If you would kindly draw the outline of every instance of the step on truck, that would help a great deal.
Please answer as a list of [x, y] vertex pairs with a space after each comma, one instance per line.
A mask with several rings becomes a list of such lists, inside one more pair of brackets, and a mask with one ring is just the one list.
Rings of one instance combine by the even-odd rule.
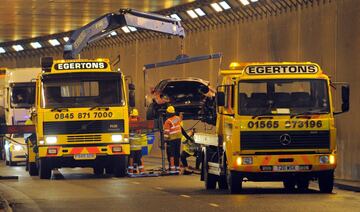
[[[129, 136], [128, 99], [124, 75], [119, 71], [112, 70], [108, 59], [82, 60], [52, 60], [52, 58], [43, 58], [42, 63], [43, 72], [36, 80], [36, 98], [32, 118], [36, 131], [29, 139], [29, 162], [28, 166], [30, 175], [39, 175], [42, 180], [51, 178], [52, 170], [56, 168], [69, 167], [92, 167], [95, 174], [111, 173], [118, 177], [126, 176], [127, 159], [130, 152]], [[135, 90], [134, 84], [128, 87]]]
[[335, 115], [349, 110], [349, 85], [341, 83], [342, 106], [340, 111], [335, 111], [333, 97], [336, 92], [333, 88], [336, 84], [331, 82], [329, 78], [316, 63], [250, 63], [244, 64], [232, 63], [229, 70], [222, 70], [219, 74], [221, 84], [217, 88], [217, 107], [216, 134], [199, 133], [195, 135], [196, 142], [203, 145], [203, 162], [201, 178], [205, 183], [206, 189], [215, 189], [217, 184], [220, 189], [229, 189], [231, 193], [241, 193], [243, 181], [282, 181], [286, 190], [292, 191], [296, 189], [301, 191], [308, 190], [310, 180], [317, 180], [321, 192], [328, 193], [332, 192], [334, 181], [334, 172], [337, 162]]

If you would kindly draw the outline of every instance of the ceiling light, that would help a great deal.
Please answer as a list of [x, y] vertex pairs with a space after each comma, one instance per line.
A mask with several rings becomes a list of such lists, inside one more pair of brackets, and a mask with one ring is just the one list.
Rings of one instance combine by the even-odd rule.
[[245, 6], [250, 4], [248, 0], [240, 0], [241, 3]]
[[69, 40], [69, 37], [65, 37], [62, 39], [66, 42], [70, 41]]
[[181, 21], [181, 18], [176, 14], [171, 14], [170, 17], [179, 21]]
[[116, 36], [117, 35], [116, 31], [111, 31], [110, 34], [112, 36]]
[[43, 46], [38, 42], [31, 42], [30, 45], [35, 49], [41, 48]]
[[129, 28], [131, 32], [133, 32], [137, 31], [137, 28], [130, 26], [127, 27]]
[[202, 9], [198, 8], [196, 8], [195, 11], [197, 14], [198, 15], [201, 17], [206, 15], [204, 11]]
[[211, 6], [216, 12], [219, 12], [223, 11], [223, 10], [218, 3], [212, 3]]
[[252, 2], [257, 2], [259, 0], [249, 0]]
[[60, 43], [57, 39], [51, 39], [48, 41], [52, 46], [56, 46], [60, 45]]
[[188, 10], [187, 13], [192, 19], [193, 17], [193, 19], [198, 17], [198, 15], [192, 10]]
[[16, 51], [21, 51], [25, 49], [20, 45], [13, 45], [12, 48]]
[[6, 53], [6, 50], [2, 47], [0, 47], [0, 54], [5, 53]]
[[130, 33], [131, 32], [129, 28], [127, 26], [123, 26], [121, 29], [126, 33]]
[[224, 10], [232, 9], [231, 8], [231, 6], [225, 1], [223, 1], [219, 3]]

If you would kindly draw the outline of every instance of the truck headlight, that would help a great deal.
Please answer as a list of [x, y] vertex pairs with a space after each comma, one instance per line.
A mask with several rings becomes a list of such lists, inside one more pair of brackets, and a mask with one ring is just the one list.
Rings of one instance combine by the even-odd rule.
[[15, 145], [14, 146], [14, 151], [21, 151], [22, 150], [22, 146], [18, 144], [17, 144]]
[[122, 135], [117, 134], [113, 134], [115, 135], [112, 135], [112, 141], [115, 142], [122, 142], [123, 139]]
[[49, 136], [45, 138], [45, 140], [46, 144], [56, 144], [57, 142], [57, 137], [55, 136]]
[[323, 155], [325, 156], [320, 156], [319, 159], [319, 163], [322, 164], [328, 164], [329, 162], [329, 156], [327, 155]]
[[249, 165], [253, 164], [253, 158], [251, 157], [243, 157], [242, 160], [242, 164], [245, 165]]

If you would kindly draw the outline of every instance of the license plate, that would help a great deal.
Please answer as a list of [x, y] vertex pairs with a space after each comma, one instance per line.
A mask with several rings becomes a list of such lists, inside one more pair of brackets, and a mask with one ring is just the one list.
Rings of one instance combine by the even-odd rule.
[[96, 155], [94, 154], [76, 154], [78, 155], [74, 155], [74, 159], [77, 160], [88, 160], [95, 159], [96, 157]]
[[273, 171], [281, 171], [279, 172], [284, 171], [284, 172], [291, 171], [299, 171], [299, 166], [291, 165], [279, 165], [277, 166], [273, 166]]

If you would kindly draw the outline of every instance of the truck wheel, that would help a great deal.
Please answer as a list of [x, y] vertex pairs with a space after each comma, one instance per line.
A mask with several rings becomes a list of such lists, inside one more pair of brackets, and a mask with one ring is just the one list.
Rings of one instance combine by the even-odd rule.
[[96, 175], [103, 175], [104, 173], [104, 168], [100, 166], [96, 165], [93, 167], [93, 173]]
[[227, 177], [228, 177], [229, 190], [231, 194], [237, 194], [241, 192], [242, 188], [242, 179], [241, 175], [237, 172], [233, 171], [227, 171], [229, 172]]
[[38, 167], [37, 167], [35, 162], [30, 162], [26, 165], [28, 166], [28, 171], [30, 176], [37, 176], [39, 173]]
[[308, 190], [309, 186], [309, 180], [307, 179], [298, 179], [296, 185], [297, 183], [297, 189], [302, 192], [304, 192]]
[[205, 153], [204, 158], [203, 167], [204, 165], [204, 177], [205, 187], [207, 190], [211, 190], [216, 188], [217, 178], [218, 177], [212, 174], [208, 173], [209, 165], [208, 167], [207, 153]]
[[294, 179], [290, 178], [288, 179], [283, 180], [283, 184], [286, 191], [291, 192], [293, 192], [295, 190], [296, 182]]
[[219, 178], [218, 183], [219, 189], [224, 190], [228, 189], [228, 187], [227, 176], [225, 175], [221, 175]]
[[321, 173], [318, 179], [318, 181], [320, 192], [325, 193], [332, 193], [333, 188], [334, 184], [334, 171], [328, 171]]
[[39, 175], [40, 179], [49, 179], [51, 178], [52, 170], [51, 165], [50, 167], [49, 161], [45, 158], [40, 158], [39, 163]]
[[127, 157], [125, 156], [118, 156], [114, 158], [113, 163], [113, 172], [115, 177], [125, 177], [127, 172], [126, 173], [127, 162], [128, 164]]

